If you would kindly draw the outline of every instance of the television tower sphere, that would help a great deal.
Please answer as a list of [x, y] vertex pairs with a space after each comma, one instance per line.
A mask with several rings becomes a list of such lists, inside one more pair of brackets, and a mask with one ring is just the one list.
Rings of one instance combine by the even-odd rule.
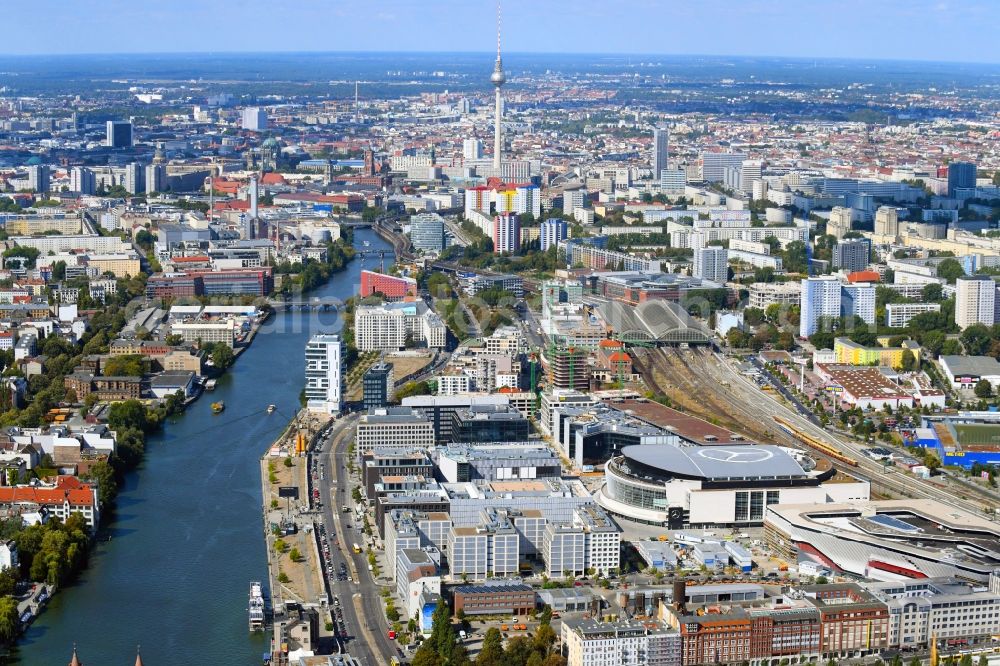
[[490, 78], [492, 84], [498, 87], [503, 85], [506, 81], [506, 77], [501, 67], [499, 60], [498, 59], [495, 69]]

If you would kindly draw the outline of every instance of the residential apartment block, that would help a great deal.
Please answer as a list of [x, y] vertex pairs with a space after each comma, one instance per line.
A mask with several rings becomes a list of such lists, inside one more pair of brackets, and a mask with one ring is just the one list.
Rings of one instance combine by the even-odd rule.
[[595, 619], [574, 619], [563, 619], [561, 631], [562, 652], [569, 666], [680, 666], [682, 662], [681, 655], [681, 636], [676, 630], [655, 622], [644, 622], [629, 620], [605, 623]]
[[431, 348], [442, 348], [446, 346], [447, 336], [447, 329], [442, 319], [422, 302], [402, 302], [368, 306], [361, 306], [356, 309], [354, 315], [355, 340], [358, 351], [371, 351], [376, 350], [395, 351], [403, 348], [410, 344], [422, 343]]

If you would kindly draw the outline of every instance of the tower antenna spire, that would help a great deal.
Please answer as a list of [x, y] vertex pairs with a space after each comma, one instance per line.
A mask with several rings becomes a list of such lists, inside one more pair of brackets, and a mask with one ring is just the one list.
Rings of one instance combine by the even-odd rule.
[[497, 0], [497, 59], [499, 63], [501, 56], [501, 1]]
[[506, 81], [506, 77], [503, 71], [501, 55], [501, 2], [497, 0], [497, 55], [494, 70], [490, 79], [495, 88], [494, 154], [493, 158], [494, 176], [501, 177], [501, 156], [502, 144], [501, 107], [502, 103], [501, 88]]

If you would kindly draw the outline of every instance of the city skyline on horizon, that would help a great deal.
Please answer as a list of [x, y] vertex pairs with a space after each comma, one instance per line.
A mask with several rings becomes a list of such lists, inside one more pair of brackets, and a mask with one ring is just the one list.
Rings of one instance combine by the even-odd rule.
[[[976, 0], [887, 0], [876, 3], [848, 0], [838, 3], [834, 12], [828, 4], [803, 4], [785, 0], [751, 0], [737, 5], [721, 0], [709, 0], [697, 6], [668, 4], [655, 0], [639, 0], [626, 4], [583, 0], [576, 2], [529, 3], [525, 0], [504, 1], [504, 52], [510, 54], [799, 58], [1000, 64], [1000, 46], [993, 41], [992, 27], [1000, 22], [1000, 5]], [[10, 24], [30, 25], [47, 5], [54, 9], [45, 13], [48, 38], [39, 40], [37, 31], [18, 31], [7, 36], [0, 52], [2, 57], [80, 55], [155, 55], [255, 53], [490, 53], [494, 37], [495, 3], [487, 0], [479, 7], [454, 0], [420, 3], [410, 0], [386, 0], [374, 11], [360, 11], [315, 0], [246, 0], [236, 12], [222, 4], [178, 0], [167, 7], [138, 7], [122, 0], [64, 5], [53, 0], [40, 0], [32, 6], [16, 5], [5, 10]], [[147, 26], [154, 25], [164, 40], [150, 41]], [[260, 32], [261, 19], [267, 19], [268, 32]], [[640, 20], [651, 14], [661, 16], [664, 20]], [[94, 49], [95, 43], [114, 46]]]

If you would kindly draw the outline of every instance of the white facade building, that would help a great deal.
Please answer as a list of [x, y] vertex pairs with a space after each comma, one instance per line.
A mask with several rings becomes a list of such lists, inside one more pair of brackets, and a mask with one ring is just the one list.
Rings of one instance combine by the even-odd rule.
[[339, 414], [342, 408], [342, 341], [340, 336], [335, 334], [320, 334], [312, 337], [307, 343], [305, 353], [306, 367], [305, 372], [306, 378], [305, 393], [308, 409], [328, 414]]
[[447, 329], [442, 319], [422, 302], [401, 302], [358, 307], [355, 312], [355, 338], [358, 351], [370, 351], [377, 350], [394, 351], [405, 347], [408, 340], [417, 343], [424, 343], [431, 348], [441, 348], [446, 345]]
[[721, 284], [725, 284], [728, 280], [728, 249], [721, 247], [712, 246], [699, 248], [694, 251], [694, 262], [692, 275], [707, 280]]
[[661, 192], [665, 195], [672, 197], [684, 195], [687, 182], [687, 174], [685, 170], [681, 169], [666, 169], [660, 172], [659, 176]]
[[587, 194], [586, 189], [577, 189], [575, 190], [567, 190], [563, 192], [563, 207], [562, 209], [564, 214], [572, 214], [575, 209], [580, 208], [586, 208]]
[[941, 307], [939, 303], [888, 303], [885, 305], [886, 315], [886, 326], [894, 328], [901, 328], [907, 326], [912, 318], [917, 315], [926, 312], [939, 312]]
[[176, 322], [170, 325], [171, 334], [181, 335], [185, 343], [202, 345], [210, 343], [221, 342], [233, 348], [236, 329], [236, 320], [229, 319], [224, 321], [212, 322]]
[[586, 571], [592, 569], [604, 575], [620, 567], [621, 531], [602, 509], [594, 505], [575, 508], [571, 524], [551, 522], [546, 525], [542, 545], [543, 556], [546, 564], [546, 574], [551, 578], [562, 578], [568, 573], [573, 576], [585, 575]]
[[702, 153], [702, 176], [704, 181], [711, 182], [719, 182], [724, 180], [726, 169], [732, 167], [739, 169], [746, 158], [746, 155], [742, 153]]
[[800, 311], [800, 337], [808, 337], [819, 330], [820, 319], [824, 317], [839, 317], [841, 309], [841, 284], [838, 278], [831, 275], [804, 279], [801, 282]]
[[49, 192], [50, 188], [50, 169], [48, 165], [32, 165], [27, 168], [28, 178], [28, 188], [38, 194], [43, 194]]
[[890, 621], [889, 634], [889, 647], [906, 649], [927, 646], [932, 639], [945, 640], [957, 638], [971, 640], [993, 636], [1000, 631], [1000, 595], [980, 588], [975, 588], [951, 578], [925, 578], [923, 579], [861, 584], [888, 605]]
[[451, 396], [470, 393], [475, 385], [473, 378], [463, 372], [455, 372], [438, 375], [434, 379], [437, 383], [437, 395], [444, 396]]
[[416, 449], [428, 449], [434, 445], [435, 436], [433, 423], [426, 417], [408, 408], [391, 407], [371, 410], [361, 417], [356, 428], [356, 449], [359, 456], [380, 447]]
[[556, 218], [544, 220], [540, 226], [540, 249], [544, 251], [553, 246], [557, 246], [559, 242], [566, 239], [568, 234], [568, 227], [566, 221]]
[[17, 546], [15, 541], [12, 540], [0, 542], [0, 571], [8, 569], [19, 567], [19, 559]]
[[834, 236], [838, 241], [843, 239], [846, 234], [852, 230], [853, 214], [851, 209], [846, 207], [836, 206], [831, 211], [827, 225], [827, 234]]
[[682, 662], [682, 638], [678, 632], [665, 626], [631, 620], [604, 623], [591, 619], [564, 619], [561, 626], [561, 638], [568, 666], [680, 666]]
[[492, 238], [494, 247], [493, 250], [495, 254], [501, 254], [505, 253], [514, 254], [520, 250], [520, 223], [517, 214], [513, 213], [500, 213], [494, 217]]
[[995, 322], [996, 283], [991, 277], [982, 275], [957, 278], [956, 285], [955, 321], [961, 329], [977, 323], [992, 326]]
[[483, 145], [481, 140], [477, 138], [472, 138], [463, 140], [463, 159], [483, 159]]
[[268, 119], [265, 111], [258, 107], [250, 107], [242, 110], [241, 121], [241, 125], [242, 129], [254, 131], [262, 131], [268, 129]]
[[70, 169], [70, 191], [86, 195], [93, 195], [96, 191], [96, 179], [93, 171], [87, 167], [77, 166]]
[[538, 187], [534, 185], [522, 185], [515, 188], [514, 201], [514, 212], [521, 214], [532, 214], [536, 220], [540, 218], [541, 214], [541, 202], [540, 191]]
[[762, 173], [762, 161], [758, 160], [746, 160], [741, 164], [740, 171], [740, 190], [748, 193], [752, 191], [753, 183], [760, 180]]
[[448, 554], [449, 566], [452, 577], [464, 577], [474, 580], [481, 580], [486, 578], [489, 569], [488, 565], [489, 535], [485, 529], [478, 527], [453, 527], [448, 536]]
[[870, 325], [875, 323], [876, 286], [868, 283], [855, 283], [853, 284], [842, 284], [841, 289], [841, 316], [849, 317], [853, 315], [861, 318], [865, 323]]

